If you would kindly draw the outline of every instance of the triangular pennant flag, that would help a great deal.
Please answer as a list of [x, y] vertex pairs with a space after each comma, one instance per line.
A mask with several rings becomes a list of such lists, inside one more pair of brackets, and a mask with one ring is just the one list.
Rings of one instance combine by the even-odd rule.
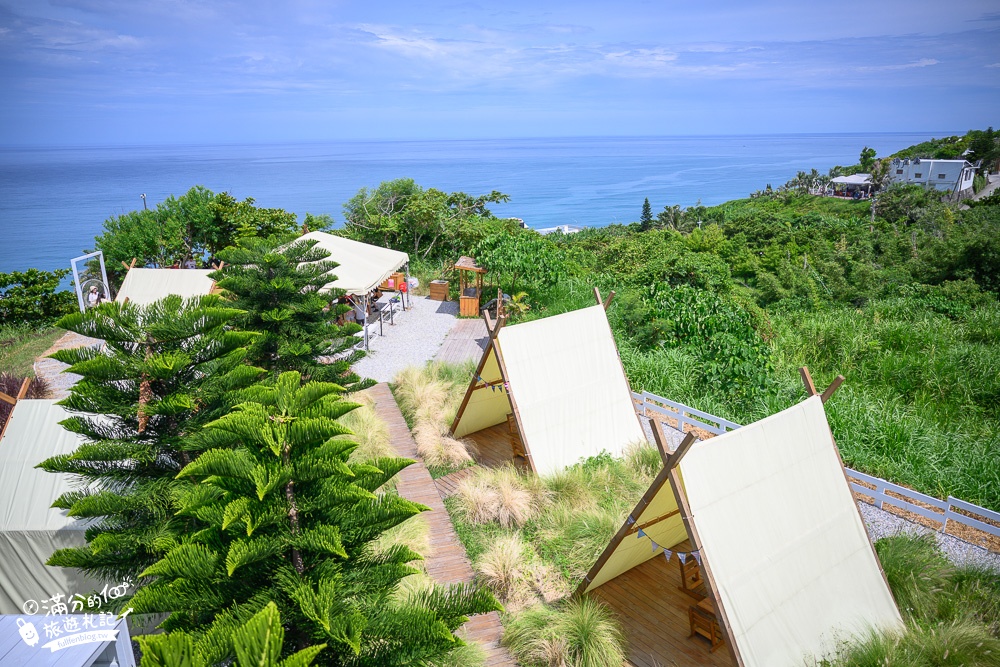
[[701, 556], [700, 552], [696, 552], [698, 551], [692, 553], [693, 556], [699, 567], [701, 567], [702, 562], [701, 560]]
[[635, 523], [635, 519], [630, 515], [629, 514], [627, 521], [628, 525], [631, 525]]
[[673, 553], [672, 551], [668, 549], [664, 549], [663, 553], [665, 557], [666, 562], [670, 562]]
[[652, 548], [652, 552], [654, 553], [658, 550], [659, 546], [656, 542], [651, 539]]
[[677, 552], [677, 555], [682, 565], [686, 563], [686, 553], [684, 552]]
[[638, 537], [646, 537], [646, 533], [641, 529], [643, 528], [639, 528], [637, 533]]

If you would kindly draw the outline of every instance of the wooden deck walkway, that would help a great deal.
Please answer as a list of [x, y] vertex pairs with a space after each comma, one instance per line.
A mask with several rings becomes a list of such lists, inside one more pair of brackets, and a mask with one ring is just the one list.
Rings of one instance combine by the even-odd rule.
[[470, 466], [433, 480], [439, 493], [442, 498], [447, 498], [455, 494], [460, 483], [466, 479], [474, 476], [477, 470], [477, 466]]
[[[375, 411], [387, 424], [392, 445], [400, 456], [418, 461], [397, 474], [397, 491], [402, 497], [429, 506], [431, 510], [422, 514], [430, 527], [433, 553], [424, 563], [427, 574], [439, 583], [470, 583], [473, 579], [473, 572], [462, 545], [458, 538], [434, 481], [418, 455], [415, 442], [387, 384], [381, 383], [368, 390], [375, 400]], [[498, 613], [492, 612], [471, 617], [461, 631], [468, 640], [480, 643], [487, 652], [486, 665], [501, 667], [515, 667], [516, 663], [507, 651], [499, 644], [502, 628]]]
[[461, 319], [457, 320], [447, 335], [435, 356], [434, 360], [457, 364], [470, 361], [479, 362], [488, 340], [488, 334], [485, 323], [480, 317], [476, 319]]
[[[629, 650], [629, 664], [633, 667], [672, 667], [676, 666], [723, 667], [735, 667], [732, 658], [724, 645], [711, 653], [708, 641], [699, 636], [690, 637], [688, 609], [696, 600], [680, 590], [680, 571], [676, 556], [669, 564], [659, 555], [623, 574], [589, 593], [614, 609], [625, 631]], [[676, 548], [683, 550], [688, 543], [684, 542]]]

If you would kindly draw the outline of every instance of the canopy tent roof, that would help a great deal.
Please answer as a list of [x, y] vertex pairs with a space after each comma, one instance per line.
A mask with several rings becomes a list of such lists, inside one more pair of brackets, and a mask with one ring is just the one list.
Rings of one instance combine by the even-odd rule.
[[452, 426], [454, 437], [461, 437], [505, 421], [509, 412], [514, 415], [529, 464], [537, 474], [550, 474], [603, 451], [619, 457], [628, 444], [645, 441], [603, 305], [596, 306], [508, 327], [497, 325]]
[[662, 557], [660, 550], [650, 550], [650, 541], [668, 550], [689, 537], [697, 549], [730, 647], [739, 664], [751, 666], [798, 666], [806, 656], [829, 657], [840, 640], [873, 627], [881, 629], [900, 628], [902, 622], [853, 498], [818, 395], [759, 422], [690, 446], [686, 454], [672, 456], [629, 518], [602, 555], [577, 591], [588, 592], [651, 558]]
[[372, 291], [402, 267], [408, 263], [409, 259], [407, 253], [360, 242], [323, 232], [310, 232], [296, 240], [317, 240], [316, 246], [331, 253], [327, 260], [339, 264], [331, 273], [337, 278], [323, 287], [323, 291], [338, 289], [350, 294], [362, 295]]
[[59, 423], [71, 416], [53, 400], [23, 399], [15, 404], [0, 444], [0, 564], [0, 613], [22, 613], [22, 604], [31, 599], [40, 601], [58, 593], [86, 593], [100, 586], [77, 570], [44, 565], [56, 549], [84, 546], [85, 523], [68, 517], [66, 510], [51, 508], [52, 503], [62, 494], [73, 489], [68, 475], [43, 471], [34, 466], [52, 456], [72, 453], [83, 441], [82, 437], [63, 428]]
[[870, 174], [862, 173], [858, 173], [852, 175], [836, 177], [831, 179], [829, 183], [845, 185], [866, 185], [871, 184], [871, 179]]
[[208, 276], [214, 271], [210, 269], [176, 269], [138, 268], [132, 267], [128, 272], [115, 299], [121, 303], [127, 298], [129, 302], [139, 305], [148, 305], [171, 294], [187, 298], [210, 294], [216, 283]]

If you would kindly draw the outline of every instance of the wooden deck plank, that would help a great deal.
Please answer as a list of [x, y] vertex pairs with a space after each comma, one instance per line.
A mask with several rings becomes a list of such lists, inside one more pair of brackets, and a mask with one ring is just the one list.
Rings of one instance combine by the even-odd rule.
[[463, 363], [469, 361], [479, 361], [488, 340], [488, 334], [484, 321], [480, 318], [474, 319], [460, 319], [455, 322], [435, 356], [435, 360], [451, 363]]
[[[733, 667], [732, 658], [723, 647], [711, 654], [708, 642], [699, 637], [689, 638], [688, 608], [696, 601], [680, 590], [680, 572], [676, 557], [668, 564], [662, 556], [657, 556], [589, 593], [614, 609], [626, 633], [629, 650], [629, 664], [635, 667], [670, 667], [674, 666]], [[686, 542], [677, 548], [686, 549]]]
[[514, 460], [514, 446], [520, 442], [517, 434], [511, 434], [506, 422], [466, 435], [464, 439], [472, 441], [475, 445], [474, 457], [478, 464], [488, 467], [499, 467], [510, 462], [523, 471], [527, 469], [527, 462], [523, 459]]
[[[417, 454], [416, 444], [387, 384], [381, 383], [369, 390], [375, 401], [375, 411], [388, 426], [391, 444], [399, 455], [418, 461], [401, 471], [396, 478], [396, 489], [401, 496], [428, 506], [431, 510], [422, 514], [430, 528], [432, 552], [423, 563], [427, 574], [438, 583], [472, 583], [473, 571], [452, 524], [434, 480]], [[503, 632], [498, 613], [492, 612], [472, 617], [459, 631], [461, 635], [482, 645], [487, 655], [487, 665], [501, 667], [515, 667], [516, 663], [499, 641]]]

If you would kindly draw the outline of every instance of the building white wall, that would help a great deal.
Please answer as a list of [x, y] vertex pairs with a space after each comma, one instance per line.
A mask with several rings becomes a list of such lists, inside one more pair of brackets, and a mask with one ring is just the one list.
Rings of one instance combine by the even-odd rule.
[[891, 181], [895, 183], [920, 184], [926, 188], [957, 193], [972, 188], [975, 173], [975, 169], [967, 160], [895, 159], [890, 168]]

